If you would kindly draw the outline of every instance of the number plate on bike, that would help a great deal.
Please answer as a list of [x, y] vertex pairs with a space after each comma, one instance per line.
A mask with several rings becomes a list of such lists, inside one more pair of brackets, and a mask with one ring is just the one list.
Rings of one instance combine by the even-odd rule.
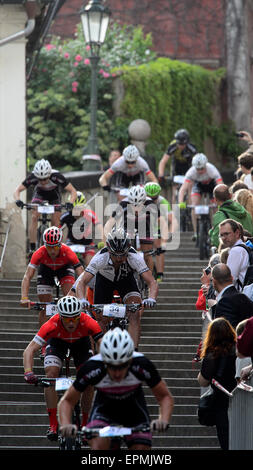
[[38, 206], [38, 212], [44, 214], [42, 213], [47, 214], [51, 214], [55, 212], [54, 207], [53, 205], [50, 205], [46, 206]]
[[108, 304], [110, 305], [105, 305], [103, 309], [103, 315], [108, 317], [125, 318], [126, 308], [124, 305], [118, 304]]
[[86, 250], [86, 246], [84, 245], [78, 244], [74, 244], [72, 245], [68, 245], [71, 249], [73, 251], [79, 253], [84, 253]]
[[99, 436], [102, 437], [113, 437], [127, 435], [131, 435], [132, 431], [131, 428], [121, 427], [109, 426], [107, 426], [99, 430]]
[[208, 214], [209, 212], [209, 207], [205, 205], [197, 205], [199, 206], [195, 206], [195, 214], [199, 215], [204, 214]]
[[57, 378], [55, 384], [55, 390], [57, 391], [61, 391], [66, 390], [72, 385], [73, 381], [73, 379], [66, 377], [60, 377], [62, 378]]
[[184, 182], [185, 177], [180, 175], [176, 175], [175, 177], [174, 175], [173, 182], [179, 184], [183, 184]]
[[58, 314], [57, 305], [53, 304], [49, 305], [46, 305], [46, 316], [52, 316], [56, 314], [57, 312]]

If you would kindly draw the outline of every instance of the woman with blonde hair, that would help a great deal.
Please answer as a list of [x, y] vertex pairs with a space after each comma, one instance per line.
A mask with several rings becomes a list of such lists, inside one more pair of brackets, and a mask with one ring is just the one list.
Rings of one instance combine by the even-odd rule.
[[201, 351], [201, 358], [202, 360], [201, 369], [198, 375], [198, 381], [201, 387], [207, 387], [211, 385], [215, 398], [215, 407], [213, 411], [215, 415], [215, 424], [220, 447], [224, 450], [228, 450], [229, 444], [229, 426], [228, 415], [229, 397], [227, 395], [212, 384], [212, 379], [216, 380], [226, 389], [230, 392], [235, 388], [237, 384], [235, 378], [236, 348], [236, 333], [229, 321], [222, 317], [219, 317], [209, 323]]
[[246, 189], [241, 189], [235, 192], [234, 195], [233, 200], [237, 202], [243, 206], [250, 214], [253, 219], [253, 195], [250, 190]]

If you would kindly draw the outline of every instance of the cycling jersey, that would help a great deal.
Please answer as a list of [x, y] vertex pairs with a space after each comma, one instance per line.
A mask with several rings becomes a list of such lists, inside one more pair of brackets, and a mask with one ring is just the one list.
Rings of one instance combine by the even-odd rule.
[[96, 341], [103, 336], [101, 329], [97, 322], [88, 315], [82, 312], [78, 326], [74, 332], [68, 332], [64, 327], [59, 314], [56, 314], [52, 317], [45, 323], [41, 327], [35, 336], [33, 340], [42, 347], [52, 338], [57, 338], [67, 342], [68, 343], [73, 343], [77, 341], [83, 337], [90, 336]]
[[93, 229], [99, 222], [95, 212], [89, 209], [83, 209], [82, 212], [82, 217], [74, 217], [71, 212], [66, 212], [61, 216], [60, 220], [60, 224], [61, 228], [65, 223], [68, 228], [68, 232], [67, 239], [73, 243], [86, 245], [91, 243], [93, 238]]
[[101, 250], [93, 257], [88, 265], [85, 269], [85, 271], [95, 276], [99, 273], [108, 280], [113, 281], [117, 281], [121, 279], [126, 278], [131, 273], [136, 272], [140, 275], [145, 272], [149, 270], [142, 256], [132, 247], [130, 249], [127, 254], [127, 258], [126, 262], [122, 263], [119, 267], [117, 273], [110, 257], [110, 254], [107, 247], [106, 247]]
[[[92, 410], [89, 419], [88, 427], [101, 427], [110, 424], [118, 424], [131, 427], [141, 424], [150, 424], [150, 419], [142, 386], [142, 383], [146, 383], [150, 388], [154, 387], [162, 380], [154, 364], [147, 358], [142, 353], [134, 352], [126, 377], [119, 382], [113, 381], [108, 374], [106, 366], [103, 362], [100, 354], [92, 357], [82, 365], [73, 384], [74, 388], [80, 392], [84, 391], [88, 385], [93, 385], [96, 389], [96, 394]], [[128, 447], [135, 443], [143, 443], [151, 446], [151, 433], [136, 433], [135, 435], [127, 436], [126, 441]]]
[[63, 174], [55, 170], [53, 170], [46, 184], [41, 184], [40, 180], [32, 173], [29, 175], [27, 177], [22, 183], [27, 189], [31, 186], [34, 186], [34, 192], [32, 200], [32, 203], [40, 203], [46, 200], [47, 201], [52, 204], [60, 204], [60, 189], [65, 187], [70, 183]]
[[192, 158], [197, 152], [197, 150], [193, 144], [189, 143], [188, 142], [183, 150], [179, 148], [176, 140], [172, 140], [169, 145], [168, 149], [167, 150], [167, 155], [173, 156], [172, 157], [172, 163], [173, 169], [172, 174], [175, 175], [184, 175], [190, 167], [191, 166]]
[[134, 205], [129, 202], [127, 198], [123, 199], [119, 204], [119, 205], [112, 214], [112, 216], [116, 221], [118, 224], [121, 218], [124, 228], [131, 238], [134, 238], [135, 231], [137, 231], [139, 236], [140, 240], [150, 239], [154, 238], [154, 227], [157, 226], [158, 219], [160, 218], [160, 211], [159, 206], [156, 205], [152, 199], [147, 197], [146, 201], [140, 206], [140, 210], [137, 211]]
[[193, 166], [186, 172], [185, 177], [185, 182], [198, 182], [204, 184], [208, 184], [213, 180], [214, 180], [216, 184], [222, 183], [222, 178], [220, 173], [216, 167], [212, 164], [208, 162], [206, 165], [206, 170], [205, 172], [200, 174], [198, 173], [196, 168]]
[[142, 157], [138, 157], [137, 160], [133, 166], [129, 166], [126, 162], [124, 157], [122, 156], [113, 163], [109, 170], [109, 172], [113, 174], [117, 172], [121, 172], [127, 175], [132, 177], [136, 175], [141, 172], [145, 173], [147, 175], [151, 173], [149, 166], [146, 161]]
[[77, 256], [71, 249], [71, 248], [64, 244], [61, 244], [59, 255], [54, 259], [49, 256], [45, 245], [42, 246], [37, 250], [35, 252], [32, 256], [30, 261], [29, 266], [35, 269], [39, 267], [40, 265], [44, 265], [51, 269], [51, 270], [55, 271], [67, 265], [71, 265], [75, 269], [81, 265], [81, 264]]
[[160, 207], [162, 205], [167, 206], [168, 213], [169, 215], [172, 211], [171, 205], [168, 200], [163, 197], [164, 196], [159, 195], [156, 201], [152, 201], [155, 203]]

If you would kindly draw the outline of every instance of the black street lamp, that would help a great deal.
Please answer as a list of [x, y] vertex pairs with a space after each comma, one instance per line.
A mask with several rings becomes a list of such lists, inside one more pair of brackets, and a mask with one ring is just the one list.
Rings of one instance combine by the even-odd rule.
[[82, 23], [85, 41], [90, 47], [91, 76], [91, 89], [90, 110], [91, 114], [90, 123], [90, 135], [88, 141], [88, 145], [85, 151], [90, 155], [99, 153], [98, 147], [96, 126], [97, 116], [97, 67], [99, 60], [99, 51], [101, 46], [104, 42], [108, 26], [111, 13], [110, 10], [102, 5], [100, 0], [90, 0], [87, 6], [84, 7], [80, 12]]

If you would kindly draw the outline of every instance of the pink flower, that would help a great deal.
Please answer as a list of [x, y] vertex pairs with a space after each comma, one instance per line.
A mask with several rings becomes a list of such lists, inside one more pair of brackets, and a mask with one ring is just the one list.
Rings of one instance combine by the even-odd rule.
[[69, 57], [70, 56], [68, 52], [65, 52], [64, 54], [64, 58], [68, 59]]
[[91, 50], [90, 49], [90, 45], [87, 45], [86, 48], [87, 51]]
[[49, 51], [55, 48], [56, 48], [56, 46], [51, 44], [47, 44], [45, 47], [47, 51], [48, 50]]
[[72, 83], [72, 88], [77, 88], [78, 87], [78, 83], [79, 82], [75, 81], [73, 82]]
[[77, 88], [76, 87], [72, 87], [72, 92], [76, 93], [77, 92]]
[[79, 62], [83, 59], [82, 58], [80, 54], [78, 54], [77, 56], [76, 54], [75, 60]]
[[102, 74], [104, 78], [107, 78], [111, 75], [109, 73], [105, 72]]
[[100, 74], [104, 74], [106, 72], [101, 68], [99, 71]]
[[87, 57], [84, 61], [85, 66], [86, 65], [89, 65], [90, 63], [90, 61]]
[[74, 62], [73, 66], [74, 64], [74, 67], [76, 67], [80, 64], [78, 62]]

